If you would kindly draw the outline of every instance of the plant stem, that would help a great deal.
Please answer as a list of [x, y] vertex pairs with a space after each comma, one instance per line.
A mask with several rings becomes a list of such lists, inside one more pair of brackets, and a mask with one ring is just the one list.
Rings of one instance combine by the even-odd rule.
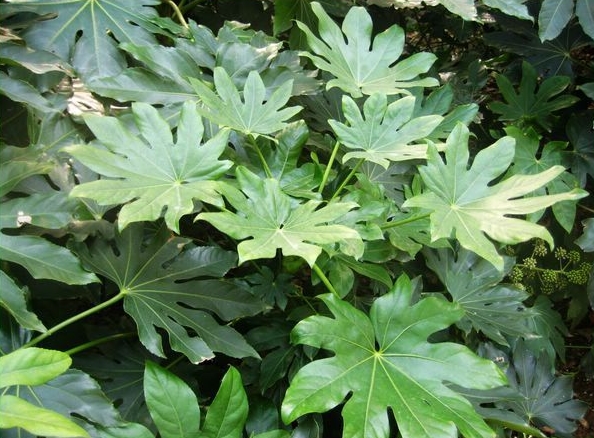
[[189, 28], [189, 26], [182, 14], [176, 3], [172, 0], [167, 0], [167, 4], [169, 4], [172, 9], [173, 9], [174, 13], [181, 25], [187, 29]]
[[339, 194], [349, 182], [358, 170], [360, 166], [364, 163], [365, 159], [360, 159], [338, 188], [333, 195], [330, 200], [331, 201], [339, 195]]
[[21, 347], [22, 348], [32, 347], [45, 339], [51, 336], [58, 331], [88, 316], [98, 312], [114, 304], [124, 298], [125, 294], [124, 290], [119, 293], [110, 299], [82, 312], [75, 315], [69, 318], [49, 329], [47, 331], [36, 337]]
[[98, 345], [116, 340], [123, 339], [131, 337], [136, 336], [137, 332], [127, 332], [125, 333], [120, 333], [108, 336], [101, 338], [82, 344], [67, 351], [65, 353], [71, 356], [75, 354]]
[[385, 230], [403, 225], [419, 220], [429, 217], [432, 213], [425, 213], [425, 214], [414, 216], [404, 219], [401, 220], [388, 222], [380, 227], [383, 230]]
[[273, 178], [272, 172], [271, 171], [256, 141], [252, 136], [253, 135], [248, 135], [248, 142], [253, 146], [257, 153], [259, 157], [266, 174], [268, 178]]
[[581, 204], [578, 204], [576, 205], [590, 213], [594, 213], [594, 209], [592, 209]]
[[340, 296], [334, 287], [326, 276], [318, 265], [314, 263], [312, 267], [315, 272], [320, 278], [321, 280], [329, 291], [333, 294], [340, 299], [342, 298]]
[[322, 181], [318, 189], [318, 193], [322, 193], [324, 189], [330, 174], [332, 167], [333, 163], [335, 159], [339, 148], [340, 143], [337, 139], [334, 146], [323, 176]]

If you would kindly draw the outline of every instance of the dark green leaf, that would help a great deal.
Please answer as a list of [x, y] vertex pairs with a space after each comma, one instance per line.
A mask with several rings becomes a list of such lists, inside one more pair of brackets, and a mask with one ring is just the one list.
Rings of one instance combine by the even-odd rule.
[[594, 252], [594, 218], [589, 218], [582, 221], [583, 228], [583, 232], [580, 236], [575, 242], [583, 251], [588, 252]]
[[232, 282], [214, 278], [194, 281], [179, 281], [208, 277], [220, 277], [235, 265], [235, 254], [212, 247], [188, 247], [189, 240], [171, 236], [163, 229], [147, 242], [143, 242], [143, 228], [141, 224], [133, 224], [116, 237], [115, 246], [118, 250], [117, 255], [108, 241], [98, 241], [89, 247], [77, 245], [77, 251], [87, 266], [114, 282], [124, 298], [124, 308], [136, 322], [140, 339], [147, 349], [157, 356], [164, 357], [161, 336], [156, 329], [163, 329], [168, 333], [171, 348], [184, 354], [193, 362], [197, 363], [213, 357], [213, 350], [235, 357], [258, 356], [255, 352], [234, 329], [226, 325], [221, 325], [206, 310], [214, 312], [225, 321], [257, 313], [263, 309], [262, 303], [246, 291], [240, 289]]
[[30, 311], [27, 306], [26, 291], [18, 286], [4, 271], [0, 271], [0, 306], [4, 307], [15, 319], [21, 326], [27, 329], [43, 332], [47, 330], [43, 324], [38, 318], [36, 314]]
[[525, 345], [534, 351], [543, 351], [547, 353], [551, 363], [554, 363], [556, 355], [565, 361], [565, 344], [564, 337], [570, 333], [565, 325], [561, 316], [553, 307], [551, 302], [545, 295], [539, 295], [536, 300], [531, 309], [531, 313], [528, 319], [528, 329], [539, 336], [525, 340]]

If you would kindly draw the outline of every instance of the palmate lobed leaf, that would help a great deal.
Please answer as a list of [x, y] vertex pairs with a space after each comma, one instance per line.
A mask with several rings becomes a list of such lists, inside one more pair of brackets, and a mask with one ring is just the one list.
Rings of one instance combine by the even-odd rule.
[[363, 243], [357, 231], [349, 227], [331, 223], [358, 205], [350, 202], [331, 203], [320, 208], [321, 202], [312, 200], [301, 203], [282, 192], [278, 180], [270, 178], [263, 180], [244, 167], [238, 167], [236, 173], [241, 191], [229, 186], [224, 191], [225, 197], [236, 210], [236, 214], [230, 211], [211, 213], [200, 213], [195, 220], [205, 220], [221, 231], [236, 239], [244, 240], [237, 247], [240, 263], [259, 258], [273, 258], [276, 254], [277, 249], [281, 249], [285, 256], [292, 255], [302, 257], [312, 267], [322, 250], [321, 244], [339, 244], [350, 255], [360, 257], [363, 252]]
[[181, 217], [194, 211], [194, 199], [222, 206], [222, 199], [218, 192], [216, 180], [233, 165], [229, 160], [218, 160], [227, 145], [228, 131], [223, 130], [202, 145], [204, 128], [194, 102], [186, 102], [182, 109], [175, 143], [169, 125], [152, 106], [142, 103], [133, 103], [134, 122], [140, 131], [140, 136], [135, 135], [114, 117], [90, 116], [85, 119], [102, 147], [91, 144], [66, 147], [65, 150], [92, 170], [108, 178], [78, 185], [71, 191], [71, 196], [91, 198], [102, 205], [125, 204], [120, 211], [118, 225], [121, 231], [130, 223], [148, 220], [155, 220], [163, 215], [169, 228], [179, 232], [179, 221]]
[[515, 142], [511, 137], [505, 137], [476, 154], [472, 166], [467, 169], [469, 156], [468, 146], [469, 132], [466, 126], [459, 123], [446, 141], [445, 163], [435, 148], [429, 147], [427, 165], [419, 167], [419, 172], [427, 188], [426, 192], [404, 201], [403, 207], [420, 207], [431, 211], [431, 235], [433, 241], [443, 238], [456, 238], [464, 248], [471, 250], [492, 263], [498, 270], [502, 270], [504, 265], [503, 258], [497, 251], [495, 246], [486, 236], [501, 243], [514, 244], [534, 238], [541, 238], [553, 246], [553, 238], [545, 227], [509, 215], [522, 215], [535, 212], [561, 201], [573, 201], [587, 196], [587, 192], [577, 189], [553, 195], [522, 197], [535, 191], [564, 172], [563, 166], [554, 166], [535, 175], [515, 175], [494, 184], [490, 183], [505, 172], [512, 162], [515, 151]]
[[437, 298], [426, 298], [413, 305], [411, 281], [403, 274], [389, 293], [375, 300], [368, 316], [347, 303], [330, 294], [320, 296], [335, 317], [313, 316], [299, 322], [292, 333], [292, 341], [333, 351], [334, 357], [314, 361], [300, 369], [292, 381], [282, 405], [283, 420], [288, 423], [307, 413], [327, 411], [341, 403], [350, 394], [342, 412], [344, 422], [343, 437], [387, 438], [389, 433], [388, 407], [392, 410], [400, 433], [405, 438], [428, 438], [457, 437], [457, 430], [466, 437], [493, 437], [493, 432], [473, 409], [469, 402], [446, 386], [446, 380], [464, 387], [486, 389], [503, 385], [506, 380], [494, 363], [478, 357], [464, 346], [452, 343], [428, 343], [427, 337], [457, 321], [464, 314], [458, 306]]
[[235, 265], [236, 255], [214, 247], [187, 247], [189, 239], [169, 236], [166, 230], [162, 229], [147, 242], [143, 244], [143, 226], [135, 223], [117, 236], [115, 242], [119, 254], [114, 253], [111, 243], [105, 240], [98, 241], [88, 247], [82, 244], [76, 246], [77, 252], [87, 266], [115, 283], [124, 298], [124, 309], [136, 322], [140, 341], [152, 353], [159, 357], [165, 357], [161, 336], [157, 330], [162, 329], [167, 332], [172, 349], [186, 355], [192, 362], [198, 363], [215, 356], [213, 351], [222, 352], [233, 357], [259, 356], [237, 331], [226, 325], [220, 325], [210, 312], [227, 321], [260, 312], [265, 307], [258, 299], [229, 281], [220, 278]]
[[291, 96], [293, 80], [288, 80], [281, 85], [267, 99], [265, 86], [259, 73], [254, 70], [249, 73], [246, 80], [242, 95], [223, 67], [214, 67], [214, 82], [216, 93], [210, 89], [208, 85], [197, 79], [190, 78], [191, 83], [200, 98], [203, 105], [197, 109], [202, 115], [218, 125], [230, 128], [246, 135], [256, 136], [271, 134], [287, 127], [286, 121], [299, 112], [302, 107], [296, 106], [283, 108]]
[[157, 43], [152, 33], [161, 31], [150, 20], [158, 15], [151, 6], [160, 4], [155, 0], [144, 0], [136, 2], [121, 0], [12, 0], [0, 7], [0, 12], [7, 14], [18, 12], [30, 12], [41, 15], [45, 15], [46, 19], [37, 21], [27, 29], [21, 35], [30, 47], [48, 51], [71, 63], [79, 75], [88, 80], [99, 77], [113, 76], [123, 70], [126, 65], [125, 58], [117, 46], [118, 42], [147, 43]]
[[366, 100], [363, 109], [365, 119], [354, 100], [348, 96], [343, 96], [342, 102], [343, 112], [348, 124], [344, 124], [335, 120], [329, 120], [330, 125], [337, 135], [339, 141], [347, 147], [356, 151], [346, 153], [342, 159], [343, 163], [353, 158], [358, 158], [377, 163], [387, 169], [391, 161], [404, 161], [422, 158], [426, 158], [427, 144], [411, 144], [428, 136], [442, 121], [444, 117], [437, 115], [432, 115], [413, 117], [415, 102], [415, 98], [411, 96], [403, 97], [388, 105], [386, 95], [375, 93]]
[[303, 52], [317, 67], [332, 74], [335, 78], [328, 81], [326, 88], [338, 87], [355, 97], [359, 97], [363, 94], [383, 93], [388, 95], [406, 93], [406, 89], [412, 87], [430, 87], [439, 85], [435, 78], [419, 79], [419, 75], [427, 72], [435, 60], [435, 55], [423, 52], [415, 54], [395, 64], [402, 53], [404, 45], [404, 30], [395, 24], [383, 32], [380, 32], [371, 43], [372, 21], [370, 16], [363, 7], [351, 7], [343, 22], [342, 31], [318, 2], [312, 2], [311, 7], [319, 22], [319, 39], [304, 23], [297, 21], [297, 25], [305, 33], [309, 47], [314, 54]]

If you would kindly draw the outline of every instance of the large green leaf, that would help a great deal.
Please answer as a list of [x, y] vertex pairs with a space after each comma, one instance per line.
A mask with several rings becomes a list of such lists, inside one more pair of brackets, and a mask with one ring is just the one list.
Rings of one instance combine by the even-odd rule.
[[543, 0], [538, 17], [539, 34], [541, 41], [550, 40], [556, 38], [567, 25], [573, 14], [574, 6], [574, 0]]
[[573, 399], [573, 378], [568, 375], [557, 376], [551, 371], [552, 363], [546, 353], [535, 354], [520, 341], [516, 344], [513, 354], [513, 366], [509, 367], [507, 373], [510, 385], [522, 395], [522, 399], [498, 403], [504, 407], [509, 408], [527, 420], [539, 427], [546, 426], [554, 431], [555, 436], [562, 438], [570, 438], [577, 427], [576, 420], [581, 419], [587, 410], [587, 404], [581, 401]]
[[453, 302], [459, 304], [466, 314], [457, 324], [461, 328], [468, 334], [471, 328], [480, 331], [491, 339], [502, 345], [508, 345], [508, 337], [527, 337], [534, 334], [528, 329], [527, 320], [531, 315], [530, 309], [526, 308], [523, 303], [529, 296], [526, 292], [505, 284], [500, 283], [513, 265], [513, 260], [505, 259], [506, 268], [502, 271], [496, 270], [493, 265], [470, 251], [462, 249], [456, 252], [449, 249], [429, 250], [422, 251], [427, 261], [427, 266], [435, 272], [452, 297]]
[[576, 0], [575, 15], [576, 15], [583, 30], [588, 36], [594, 40], [594, 6], [591, 1], [585, 0]]
[[[229, 326], [220, 324], [207, 310], [215, 313], [225, 321], [257, 313], [263, 309], [262, 303], [245, 290], [240, 289], [231, 282], [212, 277], [222, 277], [235, 263], [235, 254], [213, 247], [187, 247], [190, 240], [168, 235], [167, 231], [162, 229], [146, 243], [143, 238], [143, 226], [135, 223], [117, 236], [114, 243], [118, 251], [116, 255], [110, 242], [103, 240], [98, 240], [88, 247], [81, 244], [75, 248], [87, 266], [115, 283], [124, 300], [124, 308], [136, 322], [140, 339], [147, 349], [159, 357], [165, 357], [161, 336], [156, 329], [163, 329], [168, 333], [171, 348], [184, 354], [193, 362], [197, 363], [213, 357], [213, 350], [235, 357], [257, 356], [256, 352], [248, 345], [238, 332]], [[196, 281], [181, 281], [202, 278]]]
[[0, 94], [4, 95], [13, 101], [23, 103], [30, 107], [45, 113], [56, 113], [60, 112], [60, 109], [54, 107], [52, 103], [39, 93], [40, 92], [28, 82], [21, 80], [12, 78], [3, 72], [0, 72], [1, 85], [0, 88]]
[[38, 148], [31, 146], [24, 148], [2, 145], [0, 147], [0, 197], [8, 193], [24, 180], [34, 175], [41, 174], [46, 174], [52, 171], [56, 164], [46, 156], [44, 156], [42, 151]]
[[546, 352], [550, 360], [550, 364], [555, 363], [555, 359], [557, 355], [564, 361], [565, 359], [565, 342], [564, 338], [569, 335], [569, 331], [566, 326], [559, 312], [553, 308], [553, 305], [549, 298], [544, 295], [538, 295], [535, 301], [531, 308], [531, 313], [528, 319], [528, 329], [539, 336], [527, 339], [523, 342], [533, 351], [539, 351]]
[[445, 164], [435, 148], [428, 149], [428, 163], [418, 169], [427, 188], [426, 192], [407, 200], [403, 207], [420, 207], [431, 211], [431, 235], [433, 241], [442, 238], [456, 238], [464, 248], [471, 250], [490, 262], [499, 270], [503, 270], [504, 263], [495, 246], [485, 235], [497, 241], [508, 244], [514, 244], [538, 237], [553, 245], [553, 238], [545, 227], [509, 215], [521, 215], [541, 210], [557, 202], [580, 199], [588, 194], [578, 188], [566, 193], [521, 198], [548, 183], [564, 171], [563, 166], [555, 166], [536, 175], [516, 175], [494, 184], [491, 182], [507, 170], [513, 159], [515, 151], [514, 140], [509, 137], [505, 137], [476, 154], [472, 166], [468, 169], [469, 152], [468, 147], [469, 132], [465, 125], [459, 124], [447, 139]]
[[580, 99], [567, 93], [559, 96], [569, 85], [571, 81], [569, 77], [563, 76], [555, 76], [545, 79], [539, 86], [536, 70], [527, 62], [523, 62], [522, 67], [522, 78], [517, 92], [515, 91], [511, 82], [508, 78], [501, 74], [496, 77], [497, 84], [506, 102], [493, 102], [488, 106], [491, 110], [500, 115], [499, 120], [516, 122], [521, 126], [537, 125], [551, 132], [555, 119], [553, 112], [572, 105]]
[[363, 244], [359, 235], [354, 229], [345, 226], [331, 223], [355, 207], [355, 203], [333, 203], [320, 207], [321, 202], [312, 200], [301, 203], [282, 192], [277, 179], [261, 179], [245, 168], [239, 167], [236, 173], [242, 192], [229, 186], [224, 193], [231, 205], [235, 208], [236, 212], [199, 213], [196, 220], [205, 220], [223, 232], [236, 239], [252, 238], [240, 242], [237, 248], [240, 262], [261, 258], [272, 258], [276, 255], [277, 249], [281, 249], [285, 256], [292, 255], [302, 257], [311, 267], [321, 252], [324, 244], [341, 244], [346, 252], [351, 252], [353, 256], [360, 257], [363, 251]]
[[427, 338], [436, 331], [443, 330], [463, 316], [462, 308], [437, 298], [426, 298], [413, 305], [411, 281], [405, 276], [401, 276], [392, 291], [374, 301], [369, 316], [333, 295], [325, 295], [321, 297], [335, 317], [313, 316], [298, 323], [292, 334], [292, 341], [330, 350], [336, 354], [332, 357], [315, 361], [300, 369], [292, 381], [282, 405], [283, 420], [289, 423], [305, 413], [326, 411], [342, 403], [349, 395], [342, 412], [344, 422], [343, 437], [387, 438], [390, 432], [388, 408], [392, 411], [400, 433], [404, 438], [455, 437], [458, 429], [465, 437], [492, 437], [493, 432], [473, 409], [468, 401], [443, 384], [447, 381], [466, 387], [487, 389], [505, 384], [505, 378], [493, 363], [477, 356], [464, 346], [452, 343], [428, 343]]
[[89, 434], [82, 428], [72, 421], [61, 415], [48, 409], [41, 408], [24, 400], [12, 395], [0, 395], [0, 428], [4, 429], [11, 428], [21, 428], [36, 436], [40, 435], [44, 436], [59, 437], [89, 437]]
[[423, 52], [415, 54], [400, 62], [396, 63], [402, 54], [404, 45], [404, 30], [398, 26], [394, 25], [377, 35], [372, 44], [372, 19], [363, 7], [351, 7], [342, 24], [342, 31], [318, 2], [312, 2], [311, 7], [318, 19], [320, 38], [316, 37], [305, 23], [297, 21], [297, 25], [305, 33], [309, 47], [314, 54], [307, 52], [303, 53], [319, 68], [332, 74], [335, 77], [327, 82], [326, 88], [338, 87], [355, 97], [372, 93], [393, 94], [406, 93], [406, 89], [412, 87], [430, 87], [439, 85], [435, 78], [420, 79], [419, 75], [425, 73], [429, 70], [436, 58], [433, 54]]
[[588, 177], [594, 179], [594, 111], [590, 111], [583, 113], [577, 113], [571, 116], [566, 125], [566, 132], [573, 149], [570, 153], [571, 169], [572, 174], [578, 179], [580, 187], [585, 187]]
[[179, 231], [179, 218], [194, 211], [194, 200], [200, 200], [216, 205], [222, 205], [222, 200], [216, 189], [216, 180], [233, 164], [228, 160], [218, 160], [227, 144], [228, 132], [223, 130], [209, 141], [201, 145], [204, 130], [202, 122], [196, 111], [196, 103], [189, 102], [183, 106], [175, 143], [168, 123], [158, 115], [157, 110], [147, 104], [139, 103], [133, 104], [134, 121], [141, 135], [135, 135], [114, 117], [89, 116], [86, 120], [100, 144], [70, 146], [64, 149], [94, 171], [109, 178], [82, 184], [72, 190], [72, 196], [92, 198], [102, 205], [127, 203], [120, 211], [118, 225], [121, 230], [132, 222], [155, 220], [163, 215], [170, 229]]
[[30, 311], [27, 306], [26, 291], [18, 286], [4, 271], [0, 271], [0, 306], [4, 307], [15, 319], [21, 326], [27, 329], [43, 332], [47, 330], [36, 314]]
[[283, 108], [291, 96], [292, 80], [286, 81], [267, 99], [266, 90], [260, 74], [256, 71], [250, 72], [245, 83], [242, 96], [226, 71], [221, 67], [214, 67], [214, 82], [217, 93], [213, 92], [205, 83], [196, 79], [189, 79], [203, 104], [199, 109], [201, 114], [220, 126], [228, 127], [248, 135], [257, 136], [263, 134], [271, 134], [282, 129], [287, 125], [286, 121], [301, 110], [300, 106], [289, 107]]
[[72, 64], [78, 74], [88, 79], [99, 77], [114, 76], [126, 67], [125, 57], [117, 48], [118, 42], [149, 43], [157, 42], [152, 33], [160, 29], [150, 21], [158, 14], [151, 6], [159, 4], [157, 0], [145, 0], [131, 3], [125, 0], [13, 0], [8, 4], [2, 5], [0, 12], [6, 14], [20, 12], [30, 12], [40, 15], [45, 15], [47, 19], [37, 21], [21, 34], [30, 47], [54, 53]]
[[365, 119], [354, 100], [348, 96], [343, 96], [342, 102], [344, 115], [349, 125], [333, 120], [329, 121], [340, 142], [348, 148], [356, 151], [346, 153], [341, 161], [345, 162], [352, 158], [363, 159], [379, 164], [387, 168], [391, 161], [404, 161], [422, 158], [426, 158], [427, 144], [410, 144], [421, 141], [431, 133], [442, 121], [443, 117], [436, 115], [413, 117], [415, 102], [415, 97], [409, 96], [399, 99], [388, 105], [386, 95], [375, 93], [366, 100], [363, 109]]
[[[88, 431], [94, 431], [95, 426], [116, 426], [121, 421], [118, 413], [96, 382], [83, 372], [71, 369], [42, 385], [32, 386], [20, 386], [11, 388], [9, 392], [14, 393], [18, 392], [19, 397], [37, 407], [58, 413], [81, 426]], [[11, 430], [2, 435], [7, 438], [28, 438], [33, 436], [16, 430]]]
[[144, 377], [144, 387], [145, 399], [152, 417], [162, 438], [198, 438], [200, 425], [200, 412], [197, 398], [193, 391], [184, 381], [168, 370], [159, 366], [153, 362], [147, 360]]
[[221, 437], [230, 438], [241, 438], [248, 413], [248, 403], [240, 373], [236, 368], [230, 367], [223, 378], [219, 389], [216, 395], [208, 409], [201, 433], [199, 438], [217, 438]]

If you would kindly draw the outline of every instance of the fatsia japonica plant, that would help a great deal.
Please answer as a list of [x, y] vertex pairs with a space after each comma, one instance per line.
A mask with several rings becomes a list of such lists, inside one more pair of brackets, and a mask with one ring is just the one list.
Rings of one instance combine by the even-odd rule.
[[[588, 406], [573, 396], [572, 377], [559, 371], [568, 354], [564, 338], [584, 321], [594, 300], [592, 197], [594, 146], [591, 82], [577, 76], [541, 77], [527, 60], [496, 57], [480, 36], [498, 23], [483, 24], [480, 13], [497, 11], [526, 20], [532, 17], [522, 2], [432, 2], [414, 9], [395, 1], [308, 1], [220, 2], [97, 0], [11, 0], [0, 5], [0, 89], [3, 115], [0, 149], [0, 425], [2, 437], [274, 438], [301, 437], [427, 438], [533, 436], [571, 437]], [[558, 36], [546, 1], [539, 12], [543, 40]], [[582, 29], [592, 35], [584, 0], [574, 5]], [[424, 26], [441, 4], [446, 18], [427, 34]], [[451, 23], [464, 19], [475, 32], [470, 37]], [[484, 50], [479, 61], [465, 58], [467, 51]]]

